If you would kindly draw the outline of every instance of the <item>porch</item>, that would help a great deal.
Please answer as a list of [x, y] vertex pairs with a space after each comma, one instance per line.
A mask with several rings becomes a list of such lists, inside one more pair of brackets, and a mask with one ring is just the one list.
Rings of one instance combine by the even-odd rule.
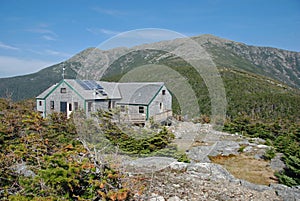
[[160, 122], [165, 121], [168, 117], [172, 117], [173, 113], [172, 115], [172, 110], [169, 110], [165, 111], [161, 113], [159, 113], [153, 116], [153, 120], [156, 122]]

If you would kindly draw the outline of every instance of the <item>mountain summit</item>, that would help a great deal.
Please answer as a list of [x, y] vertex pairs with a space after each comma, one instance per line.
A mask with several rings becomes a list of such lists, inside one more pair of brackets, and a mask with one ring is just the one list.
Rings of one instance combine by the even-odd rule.
[[[177, 101], [176, 93], [182, 95], [189, 100], [193, 99], [181, 83], [185, 82], [194, 93], [195, 101], [198, 102], [201, 114], [211, 114], [211, 103], [207, 83], [199, 73], [184, 59], [187, 55], [193, 59], [193, 56], [203, 58], [199, 65], [206, 66], [204, 70], [209, 70], [209, 65], [214, 65], [218, 70], [224, 83], [228, 102], [227, 115], [231, 117], [236, 115], [242, 111], [251, 114], [258, 114], [263, 118], [277, 118], [285, 115], [285, 111], [295, 116], [300, 100], [300, 53], [273, 48], [252, 46], [210, 35], [202, 35], [190, 38], [182, 38], [141, 45], [130, 48], [121, 47], [108, 50], [102, 50], [95, 48], [88, 48], [75, 55], [65, 62], [51, 66], [33, 74], [9, 78], [0, 78], [0, 96], [5, 97], [10, 97], [14, 100], [20, 100], [35, 97], [50, 86], [62, 80], [62, 67], [66, 67], [65, 78], [90, 79], [111, 81], [161, 81], [173, 83], [176, 90], [173, 110], [179, 114], [181, 109]], [[148, 72], [143, 71], [139, 67], [148, 65], [156, 66], [150, 80]], [[191, 41], [198, 45], [202, 51], [195, 51], [191, 46], [186, 45]], [[168, 78], [161, 79], [166, 75], [172, 75]], [[130, 76], [133, 71], [138, 74]], [[176, 56], [182, 54], [182, 58]]]

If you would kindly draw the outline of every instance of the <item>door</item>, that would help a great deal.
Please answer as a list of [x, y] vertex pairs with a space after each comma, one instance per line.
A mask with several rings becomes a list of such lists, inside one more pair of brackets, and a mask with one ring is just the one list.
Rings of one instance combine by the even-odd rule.
[[67, 114], [67, 102], [60, 102], [60, 112]]
[[160, 104], [160, 113], [164, 112], [164, 106], [162, 102]]

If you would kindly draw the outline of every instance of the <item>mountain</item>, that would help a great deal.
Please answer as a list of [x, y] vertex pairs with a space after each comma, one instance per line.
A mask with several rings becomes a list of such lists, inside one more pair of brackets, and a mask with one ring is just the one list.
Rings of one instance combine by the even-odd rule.
[[[62, 64], [58, 64], [51, 66], [41, 70], [39, 72], [31, 74], [20, 76], [8, 78], [0, 78], [0, 97], [11, 98], [16, 101], [35, 97], [50, 86], [54, 84], [59, 82], [62, 78]], [[76, 72], [71, 68], [66, 68], [66, 78], [72, 78], [76, 77]], [[70, 66], [73, 64], [69, 62], [66, 66]]]
[[196, 37], [193, 39], [199, 42], [201, 41], [205, 49], [212, 55], [214, 62], [216, 62], [217, 66], [220, 66], [232, 68], [241, 69], [261, 75], [269, 77], [287, 84], [288, 85], [293, 87], [300, 88], [300, 52], [296, 52], [288, 51], [280, 49], [268, 47], [264, 47], [250, 46], [245, 44], [223, 39], [208, 35], [203, 35], [205, 36]]
[[[164, 81], [176, 91], [174, 99], [174, 111], [179, 114], [184, 104], [179, 104], [180, 98], [176, 94], [180, 94], [188, 100], [197, 101], [201, 114], [210, 115], [211, 102], [205, 76], [215, 73], [210, 70], [216, 66], [223, 80], [228, 104], [227, 111], [227, 117], [236, 117], [241, 112], [268, 119], [292, 117], [291, 118], [300, 119], [299, 111], [300, 93], [300, 53], [277, 49], [276, 48], [251, 46], [241, 43], [219, 38], [211, 35], [202, 35], [192, 38], [200, 47], [198, 51], [193, 48], [196, 44], [190, 44], [190, 39], [185, 38], [142, 45], [131, 48], [117, 48], [105, 51], [94, 48], [89, 48], [75, 55], [67, 61], [47, 68], [33, 74], [9, 78], [0, 78], [0, 93], [2, 97], [12, 95], [13, 100], [20, 100], [34, 97], [51, 85], [61, 80], [62, 66], [66, 67], [66, 78], [100, 79], [112, 81]], [[194, 57], [200, 57], [196, 64], [203, 65], [206, 72], [200, 75], [192, 65]], [[189, 88], [182, 86], [185, 82], [195, 94], [196, 99], [187, 92]], [[184, 58], [191, 58], [189, 63]], [[170, 77], [164, 78], [167, 73]], [[152, 66], [153, 72], [148, 67]], [[191, 104], [185, 104], [187, 108]], [[150, 70], [145, 73], [145, 69]], [[141, 70], [140, 66], [145, 67]]]

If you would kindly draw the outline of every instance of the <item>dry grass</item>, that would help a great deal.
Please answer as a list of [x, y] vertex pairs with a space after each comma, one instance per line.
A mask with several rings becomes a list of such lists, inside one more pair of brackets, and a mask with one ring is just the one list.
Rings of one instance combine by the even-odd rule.
[[276, 177], [274, 176], [274, 172], [270, 167], [268, 161], [254, 159], [253, 157], [241, 154], [241, 155], [220, 156], [210, 157], [211, 161], [215, 163], [219, 164], [226, 168], [231, 174], [237, 178], [241, 179], [257, 184], [268, 185], [271, 183], [277, 183]]

